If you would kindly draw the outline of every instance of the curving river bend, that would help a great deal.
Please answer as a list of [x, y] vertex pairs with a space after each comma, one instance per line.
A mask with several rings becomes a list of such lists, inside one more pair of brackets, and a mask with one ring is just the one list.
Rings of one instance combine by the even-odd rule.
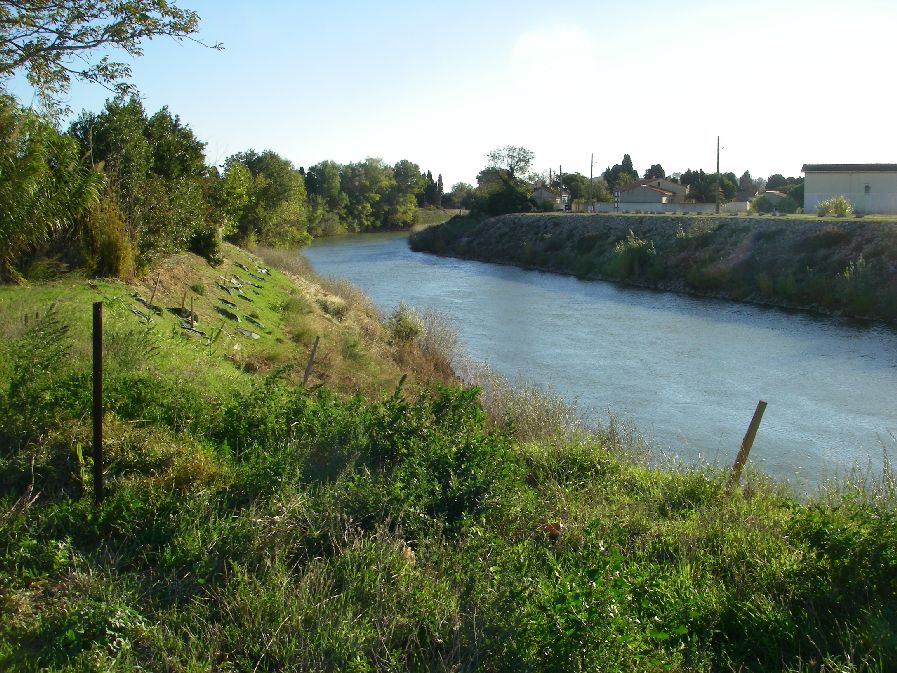
[[806, 487], [856, 466], [881, 472], [884, 448], [894, 457], [897, 448], [897, 329], [725, 301], [650, 291], [497, 265], [411, 252], [404, 233], [352, 235], [318, 240], [303, 252], [319, 273], [347, 278], [365, 291], [386, 314], [402, 300], [421, 309], [435, 308], [447, 315], [458, 329], [465, 352], [511, 378], [520, 376], [549, 388], [575, 403], [583, 415], [604, 422], [609, 413], [634, 424], [650, 443], [687, 461], [714, 460], [732, 462], [759, 398], [769, 404], [750, 457], [769, 475]]

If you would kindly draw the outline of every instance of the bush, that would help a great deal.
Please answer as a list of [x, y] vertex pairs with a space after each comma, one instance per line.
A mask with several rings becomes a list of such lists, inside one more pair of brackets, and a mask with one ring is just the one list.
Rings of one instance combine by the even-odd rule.
[[820, 202], [817, 206], [817, 212], [820, 217], [828, 216], [841, 217], [849, 217], [853, 212], [853, 206], [847, 198], [843, 195], [839, 195]]
[[631, 277], [639, 277], [648, 267], [656, 256], [656, 252], [653, 241], [639, 239], [630, 228], [626, 238], [618, 242], [614, 247], [616, 274], [619, 278], [624, 279]]
[[424, 327], [423, 322], [418, 312], [413, 308], [402, 301], [388, 319], [386, 325], [392, 341], [399, 343], [407, 343], [415, 340], [422, 334]]
[[86, 217], [86, 228], [85, 255], [88, 267], [95, 275], [125, 279], [131, 279], [135, 273], [136, 257], [135, 246], [127, 232], [123, 216], [113, 197], [107, 194], [92, 207]]

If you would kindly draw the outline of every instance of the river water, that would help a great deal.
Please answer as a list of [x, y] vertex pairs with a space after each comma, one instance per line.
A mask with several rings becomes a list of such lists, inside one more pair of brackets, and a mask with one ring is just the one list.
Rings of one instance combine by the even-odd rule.
[[639, 289], [498, 265], [411, 252], [405, 233], [345, 236], [318, 240], [302, 252], [320, 274], [344, 277], [365, 291], [386, 314], [403, 301], [421, 309], [434, 308], [448, 316], [459, 331], [463, 351], [513, 379], [519, 376], [546, 387], [574, 403], [584, 417], [603, 424], [610, 414], [635, 426], [653, 446], [686, 462], [713, 461], [731, 464], [759, 399], [769, 402], [750, 459], [768, 474], [804, 489], [855, 467], [881, 472], [884, 450], [897, 455], [897, 330], [890, 327], [722, 301]]

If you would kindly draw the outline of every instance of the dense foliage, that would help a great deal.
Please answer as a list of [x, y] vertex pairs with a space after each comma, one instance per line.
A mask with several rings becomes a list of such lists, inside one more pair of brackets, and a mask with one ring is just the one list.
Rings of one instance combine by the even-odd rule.
[[347, 166], [325, 161], [305, 171], [272, 150], [248, 150], [229, 157], [221, 169], [205, 165], [205, 145], [184, 122], [165, 107], [149, 116], [137, 97], [117, 97], [108, 101], [101, 112], [83, 112], [63, 134], [49, 119], [19, 107], [10, 97], [0, 97], [0, 206], [5, 214], [0, 224], [0, 279], [15, 280], [34, 258], [49, 256], [69, 265], [79, 265], [94, 273], [126, 277], [143, 272], [163, 255], [190, 249], [215, 264], [221, 261], [221, 239], [291, 248], [307, 244], [313, 235], [353, 231], [406, 228], [417, 222], [420, 207], [439, 207], [442, 199], [442, 177], [434, 181], [431, 173], [404, 159], [391, 166], [373, 157]]
[[20, 277], [14, 266], [23, 253], [45, 244], [68, 227], [95, 201], [100, 181], [97, 175], [81, 162], [77, 144], [73, 139], [59, 133], [54, 126], [35, 114], [21, 109], [10, 99], [0, 94], [0, 215], [0, 280]]

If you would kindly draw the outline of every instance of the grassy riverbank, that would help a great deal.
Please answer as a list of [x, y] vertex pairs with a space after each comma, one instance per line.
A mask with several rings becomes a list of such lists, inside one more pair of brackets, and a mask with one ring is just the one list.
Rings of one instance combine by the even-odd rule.
[[508, 264], [574, 275], [586, 279], [607, 279], [634, 285], [865, 318], [897, 322], [897, 221], [873, 219], [734, 217], [643, 215], [509, 215], [489, 219], [459, 218], [412, 235], [411, 244], [414, 250]]
[[[449, 329], [432, 315], [421, 321], [406, 310], [383, 321], [361, 294], [342, 283], [315, 277], [293, 257], [267, 251], [264, 261], [230, 247], [226, 264], [218, 270], [187, 254], [171, 259], [138, 286], [68, 276], [29, 287], [0, 287], [0, 670], [304, 671], [483, 670], [505, 671], [888, 671], [897, 665], [897, 497], [890, 472], [878, 483], [843, 483], [802, 504], [752, 471], [743, 487], [727, 493], [723, 474], [710, 469], [662, 470], [649, 467], [642, 446], [618, 426], [587, 432], [551, 397], [479, 371], [486, 393], [454, 387], [445, 365], [453, 344]], [[89, 305], [100, 298], [106, 303], [107, 499], [97, 508], [91, 503]], [[313, 336], [322, 337], [308, 387], [300, 385]], [[191, 299], [202, 335], [182, 329], [180, 311]], [[132, 294], [162, 308], [158, 314]]]

